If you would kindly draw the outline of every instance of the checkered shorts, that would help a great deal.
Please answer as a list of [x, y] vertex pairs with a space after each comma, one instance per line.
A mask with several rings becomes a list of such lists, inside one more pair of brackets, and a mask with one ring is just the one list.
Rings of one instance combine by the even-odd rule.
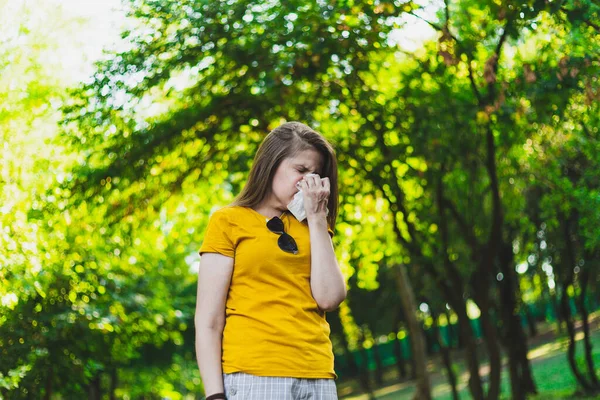
[[225, 393], [228, 400], [299, 400], [303, 399], [318, 400], [338, 400], [334, 379], [313, 379], [282, 377], [267, 377], [250, 375], [240, 372], [229, 374], [223, 374]]

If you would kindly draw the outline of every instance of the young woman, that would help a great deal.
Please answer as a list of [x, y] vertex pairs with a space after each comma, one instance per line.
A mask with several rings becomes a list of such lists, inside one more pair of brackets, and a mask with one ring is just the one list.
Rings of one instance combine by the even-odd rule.
[[[270, 132], [258, 149], [246, 185], [233, 204], [215, 211], [210, 218], [201, 249], [195, 322], [197, 359], [207, 399], [280, 400], [294, 399], [337, 400], [333, 354], [325, 312], [336, 309], [346, 296], [345, 281], [338, 265], [331, 240], [338, 210], [337, 166], [334, 150], [324, 137], [300, 122], [288, 122]], [[299, 188], [303, 191], [306, 220], [299, 222], [287, 208]]]

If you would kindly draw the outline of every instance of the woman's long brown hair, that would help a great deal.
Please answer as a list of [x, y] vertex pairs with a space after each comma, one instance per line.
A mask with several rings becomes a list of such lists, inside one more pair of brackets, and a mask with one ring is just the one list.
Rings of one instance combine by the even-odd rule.
[[277, 169], [283, 160], [294, 156], [299, 152], [309, 149], [313, 149], [319, 152], [323, 158], [323, 166], [319, 174], [321, 178], [328, 177], [330, 181], [330, 194], [327, 205], [329, 212], [327, 219], [330, 228], [334, 230], [338, 212], [339, 197], [338, 192], [338, 175], [336, 155], [332, 145], [319, 133], [302, 123], [298, 122], [287, 122], [272, 130], [261, 143], [253, 161], [247, 182], [241, 192], [230, 205], [234, 206], [255, 207], [271, 194], [273, 178]]

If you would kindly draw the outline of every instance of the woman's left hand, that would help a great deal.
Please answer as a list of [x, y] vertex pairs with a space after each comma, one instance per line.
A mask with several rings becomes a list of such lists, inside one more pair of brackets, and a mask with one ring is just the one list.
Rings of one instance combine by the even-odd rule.
[[326, 177], [321, 179], [318, 174], [310, 174], [305, 176], [300, 185], [304, 195], [304, 204], [307, 217], [309, 220], [315, 217], [327, 217], [327, 206], [330, 193], [330, 183], [329, 178]]

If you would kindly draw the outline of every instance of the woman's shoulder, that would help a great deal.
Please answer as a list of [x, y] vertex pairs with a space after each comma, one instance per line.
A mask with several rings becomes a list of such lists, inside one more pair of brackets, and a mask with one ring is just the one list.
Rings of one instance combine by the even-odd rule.
[[213, 224], [219, 226], [223, 229], [228, 229], [233, 234], [241, 226], [247, 226], [251, 225], [256, 217], [251, 209], [242, 206], [232, 205], [228, 205], [217, 209], [211, 213], [210, 218]]
[[229, 219], [230, 218], [238, 218], [241, 216], [247, 215], [248, 213], [247, 207], [245, 207], [234, 205], [228, 205], [219, 208], [212, 212], [211, 216], [222, 218], [224, 217]]

